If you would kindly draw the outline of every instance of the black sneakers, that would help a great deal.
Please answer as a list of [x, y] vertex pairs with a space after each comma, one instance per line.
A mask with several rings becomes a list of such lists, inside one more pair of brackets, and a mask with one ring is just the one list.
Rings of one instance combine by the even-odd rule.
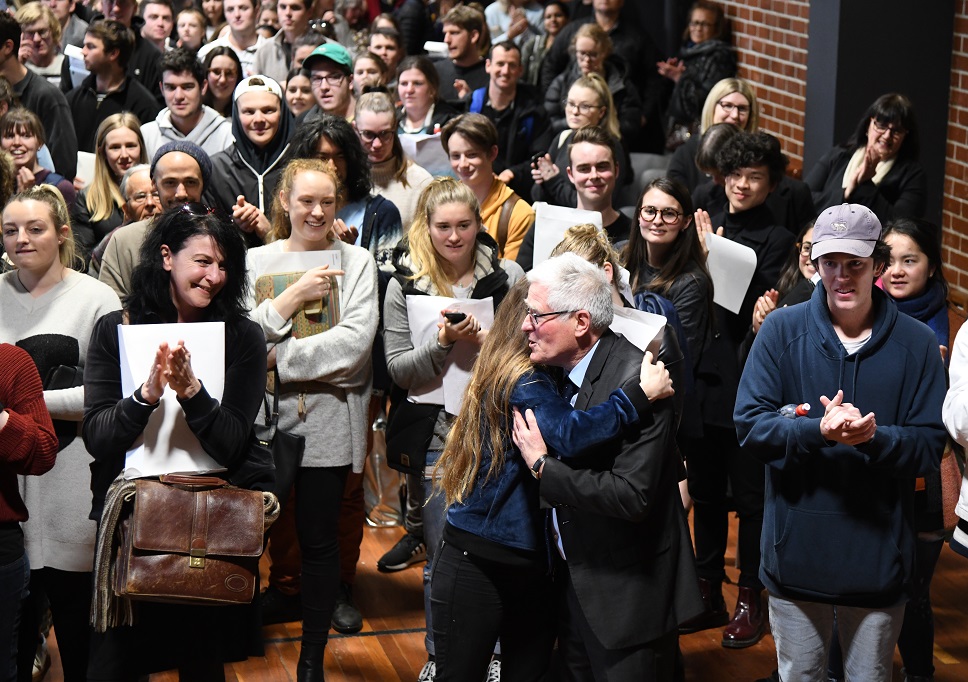
[[380, 572], [392, 572], [402, 570], [408, 566], [427, 560], [426, 547], [423, 539], [411, 534], [407, 533], [379, 560], [377, 566]]

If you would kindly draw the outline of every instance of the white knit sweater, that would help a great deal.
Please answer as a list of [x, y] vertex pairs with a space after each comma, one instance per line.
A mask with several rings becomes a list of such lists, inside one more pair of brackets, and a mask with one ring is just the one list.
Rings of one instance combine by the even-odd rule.
[[[91, 458], [79, 436], [58, 453], [54, 468], [42, 476], [19, 477], [20, 488], [30, 516], [24, 527], [26, 547], [32, 570], [47, 567], [68, 571], [86, 572], [92, 570], [95, 542], [96, 524], [88, 518], [91, 510], [90, 469]], [[96, 321], [105, 314], [121, 308], [119, 298], [110, 287], [86, 275], [70, 271], [63, 280], [41, 296], [35, 297], [26, 291], [14, 271], [0, 276], [0, 341], [13, 344], [42, 335], [66, 336], [77, 341], [79, 355], [77, 364], [84, 365], [89, 341]], [[43, 392], [52, 418], [80, 423], [83, 417], [84, 388], [76, 388]]]

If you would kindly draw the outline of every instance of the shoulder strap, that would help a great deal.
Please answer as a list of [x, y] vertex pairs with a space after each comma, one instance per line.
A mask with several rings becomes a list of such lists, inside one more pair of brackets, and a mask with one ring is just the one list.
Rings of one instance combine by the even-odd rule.
[[515, 206], [521, 199], [516, 193], [512, 193], [512, 195], [506, 200], [502, 206], [499, 218], [496, 240], [499, 248], [499, 254], [503, 257], [505, 246], [508, 236], [509, 223]]

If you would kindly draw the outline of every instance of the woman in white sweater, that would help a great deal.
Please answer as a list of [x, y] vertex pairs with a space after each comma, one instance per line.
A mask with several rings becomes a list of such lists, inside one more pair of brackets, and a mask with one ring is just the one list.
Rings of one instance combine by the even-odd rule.
[[[44, 384], [44, 397], [60, 443], [55, 467], [43, 476], [20, 477], [21, 492], [30, 516], [24, 527], [26, 547], [31, 570], [30, 593], [22, 611], [19, 665], [32, 666], [44, 594], [49, 598], [66, 680], [85, 680], [88, 655], [88, 619], [96, 524], [88, 518], [91, 508], [90, 457], [77, 433], [83, 414], [84, 390], [80, 383], [88, 345], [96, 320], [121, 306], [117, 296], [111, 288], [70, 268], [75, 264], [74, 243], [67, 207], [59, 191], [49, 185], [33, 186], [12, 198], [3, 211], [2, 225], [4, 249], [17, 269], [0, 276], [0, 308], [3, 312], [0, 341], [17, 345], [31, 354]], [[60, 366], [62, 378], [76, 372], [76, 380], [53, 380], [54, 372]]]
[[[371, 383], [371, 349], [379, 320], [376, 264], [368, 250], [343, 242], [335, 236], [336, 214], [344, 195], [333, 165], [316, 159], [296, 159], [287, 166], [280, 180], [268, 245], [249, 250], [249, 276], [255, 282], [262, 254], [332, 250], [340, 252], [341, 270], [314, 267], [277, 296], [253, 307], [251, 318], [261, 325], [267, 340], [269, 369], [275, 368], [280, 384], [280, 429], [305, 436], [305, 451], [295, 481], [296, 528], [302, 555], [302, 582], [303, 636], [296, 677], [301, 682], [323, 681], [323, 657], [339, 582], [337, 523], [347, 473], [362, 472], [366, 454], [365, 439]], [[334, 279], [338, 286], [338, 322], [326, 331], [297, 338], [292, 321], [301, 310], [328, 300]]]

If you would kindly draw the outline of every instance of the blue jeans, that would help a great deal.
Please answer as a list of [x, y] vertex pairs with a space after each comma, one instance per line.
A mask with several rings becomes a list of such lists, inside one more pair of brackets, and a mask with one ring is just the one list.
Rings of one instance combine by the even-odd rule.
[[17, 662], [18, 634], [22, 601], [27, 597], [30, 576], [29, 565], [26, 552], [21, 558], [0, 567], [0, 682], [15, 682], [17, 674]]
[[769, 600], [770, 624], [776, 647], [780, 680], [787, 682], [810, 682], [827, 679], [827, 663], [835, 616], [837, 621], [838, 636], [844, 653], [844, 668], [846, 679], [852, 682], [891, 682], [893, 655], [904, 616], [904, 605], [881, 609], [842, 606], [784, 599], [771, 594]]

